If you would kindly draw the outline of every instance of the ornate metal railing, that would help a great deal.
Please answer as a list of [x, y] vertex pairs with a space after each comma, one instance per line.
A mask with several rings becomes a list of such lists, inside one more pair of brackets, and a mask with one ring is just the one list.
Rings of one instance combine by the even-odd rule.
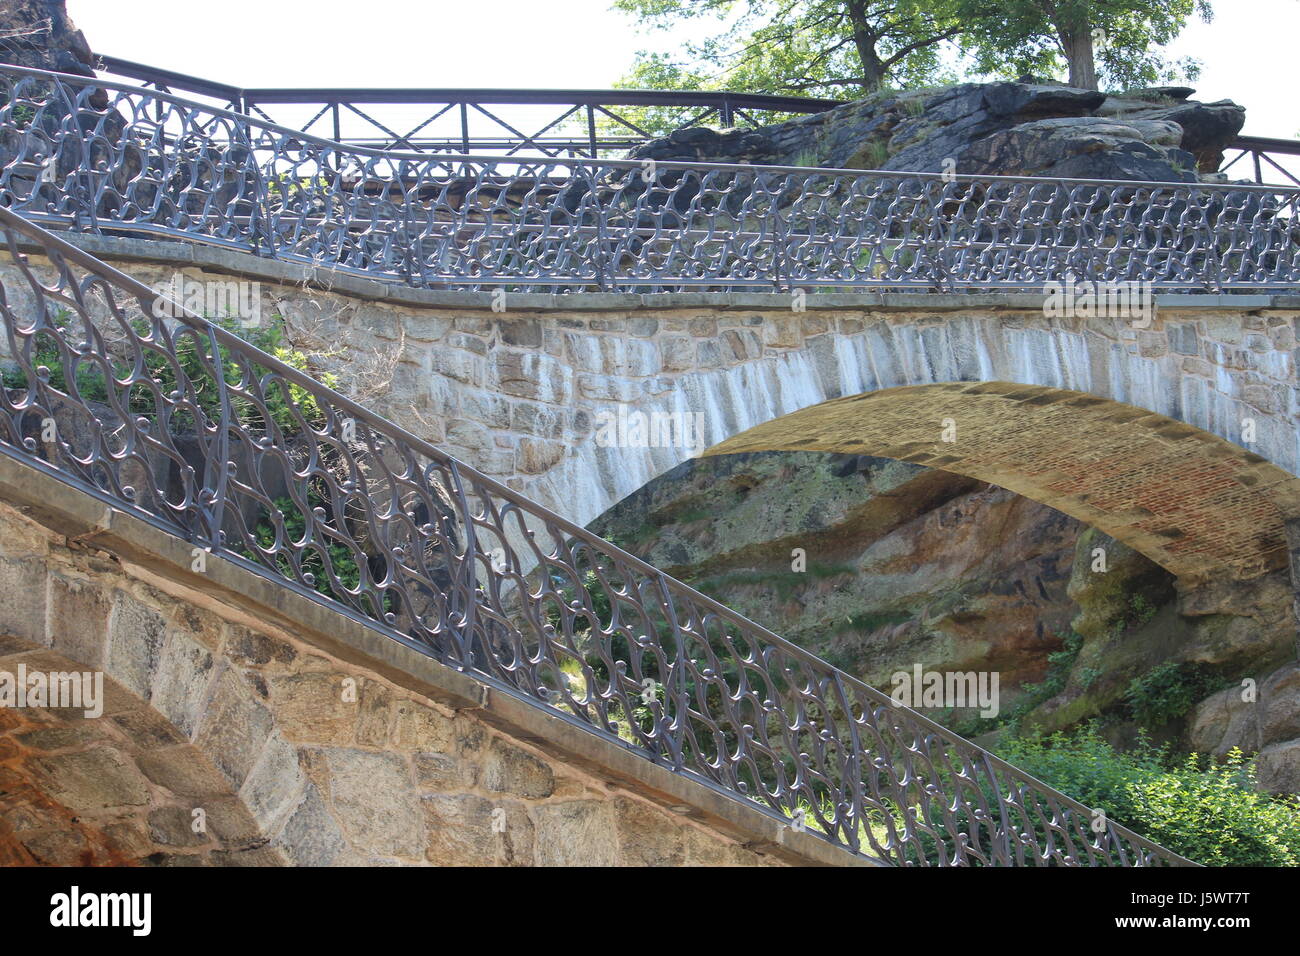
[[225, 330], [158, 298], [151, 289], [2, 208], [0, 224], [9, 261], [1, 272], [4, 383], [0, 390], [0, 450], [109, 504], [322, 603], [402, 643], [678, 772], [851, 850], [902, 864], [1153, 865], [1187, 862], [1016, 770], [1010, 765], [616, 547], [491, 480]]
[[1072, 275], [1091, 280], [1140, 282], [1166, 290], [1292, 289], [1300, 279], [1300, 245], [1295, 216], [1300, 190], [1270, 187], [973, 177], [752, 166], [458, 156], [448, 157], [347, 146], [164, 94], [85, 78], [0, 67], [0, 203], [45, 224], [103, 233], [176, 236], [419, 287], [473, 289], [499, 286], [519, 291], [738, 289], [1035, 289]]

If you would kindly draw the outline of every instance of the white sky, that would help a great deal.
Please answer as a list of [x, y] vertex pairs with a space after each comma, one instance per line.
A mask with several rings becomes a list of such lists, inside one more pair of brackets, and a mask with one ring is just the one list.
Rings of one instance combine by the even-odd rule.
[[[609, 9], [609, 0], [348, 0], [67, 0], [67, 8], [95, 51], [242, 86], [607, 87], [629, 66], [638, 48], [663, 44], [662, 35], [640, 36], [627, 17]], [[1300, 138], [1300, 109], [1292, 82], [1300, 24], [1300, 0], [1214, 0], [1217, 14], [1214, 24], [1192, 23], [1171, 52], [1198, 57], [1204, 66], [1196, 97], [1209, 100], [1229, 98], [1247, 106], [1247, 134]]]

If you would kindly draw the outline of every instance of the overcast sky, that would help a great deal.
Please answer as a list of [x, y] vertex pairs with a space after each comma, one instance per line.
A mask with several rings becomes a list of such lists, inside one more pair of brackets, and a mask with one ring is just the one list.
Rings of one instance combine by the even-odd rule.
[[[67, 0], [67, 8], [95, 51], [243, 86], [607, 87], [629, 66], [638, 48], [663, 42], [662, 36], [639, 36], [628, 18], [609, 9], [610, 0], [481, 0], [347, 0]], [[1230, 97], [1248, 108], [1246, 132], [1262, 136], [1300, 137], [1300, 110], [1292, 81], [1300, 23], [1300, 0], [1216, 0], [1216, 23], [1190, 25], [1172, 52], [1199, 57], [1204, 67], [1197, 98], [1211, 100]]]

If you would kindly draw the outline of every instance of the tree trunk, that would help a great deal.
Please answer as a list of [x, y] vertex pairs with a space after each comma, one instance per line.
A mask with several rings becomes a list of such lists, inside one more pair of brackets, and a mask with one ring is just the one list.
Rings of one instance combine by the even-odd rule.
[[1079, 23], [1057, 23], [1057, 29], [1059, 38], [1068, 63], [1069, 71], [1069, 86], [1089, 90], [1098, 90], [1092, 31], [1087, 21]]
[[866, 8], [864, 2], [849, 2], [848, 9], [854, 42], [861, 64], [863, 81], [862, 86], [864, 94], [871, 93], [883, 86], [887, 77], [888, 69], [876, 50], [876, 43], [879, 38], [872, 30], [866, 16]]

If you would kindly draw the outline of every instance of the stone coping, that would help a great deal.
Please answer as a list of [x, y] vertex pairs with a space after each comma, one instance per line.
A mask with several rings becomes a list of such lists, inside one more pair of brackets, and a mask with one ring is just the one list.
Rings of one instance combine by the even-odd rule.
[[538, 705], [492, 689], [472, 677], [440, 663], [355, 620], [216, 555], [209, 555], [203, 574], [191, 570], [193, 544], [128, 513], [120, 511], [30, 465], [0, 453], [0, 496], [55, 532], [118, 557], [122, 562], [206, 595], [238, 611], [271, 620], [303, 640], [344, 661], [369, 670], [414, 693], [458, 710], [472, 711], [476, 717], [510, 735], [600, 777], [731, 834], [747, 844], [796, 864], [837, 866], [888, 865], [884, 861], [851, 853], [807, 832], [801, 832], [738, 799], [648, 761], [636, 751], [604, 739]]
[[[100, 258], [192, 267], [277, 283], [306, 285], [363, 299], [413, 306], [492, 310], [495, 293], [424, 289], [251, 254], [242, 250], [196, 241], [96, 235], [59, 231], [60, 237]], [[508, 293], [509, 309], [540, 311], [647, 311], [692, 308], [733, 309], [790, 309], [791, 295], [787, 292], [740, 292], [628, 293], [585, 292], [572, 294]], [[808, 291], [805, 305], [812, 310], [926, 311], [935, 312], [986, 309], [1040, 310], [1046, 298], [1044, 294], [1019, 292], [947, 293], [825, 293]], [[1300, 288], [1296, 294], [1230, 293], [1156, 294], [1157, 309], [1216, 309], [1223, 310], [1300, 309]], [[23, 240], [17, 244], [26, 251], [41, 252], [41, 247]]]

